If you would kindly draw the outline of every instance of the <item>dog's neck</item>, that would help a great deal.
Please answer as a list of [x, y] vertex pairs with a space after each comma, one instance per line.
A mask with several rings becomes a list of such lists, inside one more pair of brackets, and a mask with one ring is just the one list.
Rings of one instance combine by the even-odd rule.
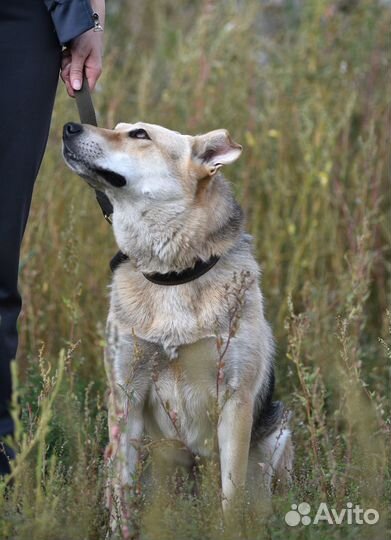
[[135, 269], [144, 273], [160, 273], [179, 272], [192, 267], [199, 260], [208, 261], [211, 257], [224, 255], [237, 241], [243, 226], [242, 211], [236, 202], [227, 183], [222, 179], [213, 184], [201, 200], [198, 198], [185, 204], [180, 201], [165, 202], [164, 204], [151, 201], [136, 203], [130, 207], [115, 207], [113, 225], [117, 242], [122, 252], [128, 256]]

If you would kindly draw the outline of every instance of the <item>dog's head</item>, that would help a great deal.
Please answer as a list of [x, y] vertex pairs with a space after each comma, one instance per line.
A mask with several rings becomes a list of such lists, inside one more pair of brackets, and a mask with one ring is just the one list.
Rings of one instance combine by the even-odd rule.
[[[241, 222], [240, 213], [234, 202], [229, 187], [217, 173], [221, 166], [235, 161], [241, 153], [241, 146], [233, 142], [228, 132], [222, 129], [196, 136], [183, 135], [159, 126], [140, 122], [134, 124], [118, 124], [114, 130], [102, 129], [88, 125], [69, 123], [64, 126], [63, 141], [63, 154], [68, 167], [87, 180], [91, 186], [106, 193], [113, 205], [113, 227], [117, 242], [121, 250], [128, 255], [132, 252], [137, 260], [145, 268], [151, 268], [151, 260], [155, 260], [156, 268], [172, 268], [191, 263], [196, 255], [208, 258], [212, 252], [219, 253], [218, 242], [228, 243], [227, 238], [236, 234]], [[208, 247], [203, 247], [208, 236], [217, 231], [221, 231]]]
[[81, 124], [69, 123], [64, 126], [63, 137], [63, 153], [65, 161], [71, 169], [84, 178], [94, 187], [107, 193], [115, 202], [120, 199], [139, 200], [143, 198], [163, 202], [186, 198], [199, 190], [199, 183], [212, 178], [221, 166], [235, 161], [241, 153], [241, 146], [233, 142], [226, 130], [216, 130], [206, 134], [193, 137], [169, 130], [160, 126], [139, 122], [135, 124], [118, 124], [114, 130], [103, 129]]

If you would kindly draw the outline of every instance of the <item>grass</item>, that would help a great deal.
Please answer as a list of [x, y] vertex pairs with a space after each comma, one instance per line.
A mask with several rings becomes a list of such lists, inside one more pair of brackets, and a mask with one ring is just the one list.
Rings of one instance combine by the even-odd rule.
[[[217, 472], [211, 467], [204, 469], [200, 496], [195, 500], [187, 485], [178, 493], [164, 492], [147, 501], [143, 493], [131, 500], [131, 520], [143, 539], [309, 539], [366, 538], [383, 540], [390, 531], [391, 483], [389, 469], [391, 317], [387, 309], [390, 299], [390, 193], [388, 186], [389, 131], [387, 94], [390, 9], [370, 0], [351, 2], [323, 1], [275, 3], [200, 0], [190, 2], [113, 0], [108, 7], [105, 71], [94, 98], [101, 126], [113, 127], [118, 121], [142, 119], [193, 134], [224, 126], [245, 149], [242, 158], [226, 172], [247, 215], [247, 228], [255, 237], [256, 255], [263, 268], [262, 286], [277, 344], [277, 394], [293, 411], [292, 426], [296, 450], [295, 479], [288, 493], [273, 496], [271, 513], [263, 502], [258, 514], [239, 506], [232, 525], [225, 527], [221, 523]], [[77, 118], [75, 106], [60, 87], [48, 147], [36, 189], [23, 249], [20, 278], [24, 302], [20, 330], [15, 407], [19, 453], [11, 488], [0, 482], [0, 538], [24, 540], [105, 539], [108, 516], [104, 509], [104, 447], [107, 439], [103, 361], [104, 327], [108, 306], [109, 260], [116, 249], [109, 226], [103, 221], [91, 191], [62, 164], [60, 149], [62, 123]], [[375, 525], [318, 525], [287, 527], [284, 514], [303, 500], [315, 510], [321, 501], [339, 510], [349, 502], [378, 510], [381, 520]]]

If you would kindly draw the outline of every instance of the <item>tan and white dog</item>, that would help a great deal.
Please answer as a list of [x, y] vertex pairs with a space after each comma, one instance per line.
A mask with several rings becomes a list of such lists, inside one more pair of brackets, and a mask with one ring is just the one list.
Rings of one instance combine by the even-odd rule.
[[224, 509], [229, 508], [236, 491], [246, 484], [253, 494], [270, 488], [272, 478], [288, 480], [292, 466], [293, 451], [285, 412], [281, 403], [272, 401], [274, 379], [272, 334], [263, 312], [263, 298], [259, 286], [260, 271], [252, 253], [251, 237], [243, 231], [243, 216], [228, 184], [219, 171], [222, 166], [233, 162], [241, 155], [242, 147], [233, 142], [226, 130], [218, 130], [199, 136], [183, 135], [159, 126], [139, 122], [135, 124], [120, 124], [113, 130], [101, 129], [87, 125], [68, 124], [64, 127], [63, 152], [68, 166], [95, 188], [105, 192], [113, 205], [113, 230], [120, 250], [128, 257], [114, 271], [108, 320], [108, 342], [105, 363], [111, 389], [109, 409], [110, 453], [116, 469], [118, 485], [131, 485], [135, 478], [141, 442], [148, 436], [153, 442], [165, 439], [181, 441], [180, 445], [160, 445], [159, 456], [173, 467], [178, 465], [191, 467], [194, 456], [209, 457], [213, 452], [213, 440], [216, 433], [220, 466]]

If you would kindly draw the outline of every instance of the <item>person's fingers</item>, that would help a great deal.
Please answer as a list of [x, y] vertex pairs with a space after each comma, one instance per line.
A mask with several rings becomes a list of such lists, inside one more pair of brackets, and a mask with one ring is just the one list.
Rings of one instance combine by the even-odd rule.
[[100, 62], [94, 62], [90, 63], [86, 63], [85, 67], [85, 71], [89, 86], [90, 90], [94, 90], [96, 83], [102, 72], [102, 66]]
[[60, 75], [66, 87], [67, 93], [68, 93], [70, 97], [74, 97], [74, 92], [72, 88], [70, 78], [71, 62], [68, 62], [61, 70]]
[[66, 50], [64, 50], [62, 54], [61, 62], [61, 66], [60, 75], [65, 84], [65, 79], [69, 79], [70, 73], [70, 66], [72, 62], [72, 57], [70, 51]]
[[66, 89], [69, 96], [69, 97], [74, 98], [75, 96], [75, 94], [70, 84], [66, 83]]
[[70, 78], [70, 72], [71, 62], [69, 61], [62, 63], [61, 68], [60, 74], [63, 81], [64, 81]]
[[75, 94], [70, 82], [70, 79], [68, 79], [64, 80], [64, 81], [67, 92], [70, 97], [75, 97]]
[[65, 56], [67, 57], [62, 57], [61, 64], [61, 70], [64, 70], [68, 65], [69, 67], [72, 61], [72, 57], [70, 56]]
[[85, 62], [85, 71], [86, 77], [88, 81], [89, 87], [91, 91], [94, 90], [96, 83], [102, 72], [102, 57], [100, 53], [99, 49], [93, 48], [90, 55], [88, 57]]
[[85, 57], [79, 54], [75, 53], [72, 56], [72, 61], [70, 71], [70, 80], [72, 89], [76, 91], [80, 89], [82, 85]]

